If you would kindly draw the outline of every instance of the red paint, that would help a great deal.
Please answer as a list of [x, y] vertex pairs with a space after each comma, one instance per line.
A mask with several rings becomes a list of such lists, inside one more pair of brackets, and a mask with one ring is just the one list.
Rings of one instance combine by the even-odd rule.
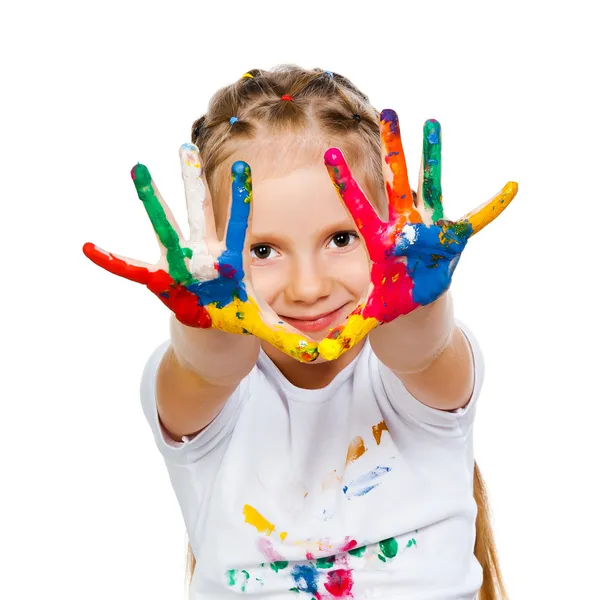
[[174, 313], [179, 321], [189, 326], [207, 328], [211, 327], [211, 319], [205, 308], [198, 304], [198, 297], [184, 287], [176, 283], [170, 275], [163, 270], [151, 271], [145, 267], [132, 265], [110, 253], [104, 252], [91, 243], [86, 243], [83, 247], [84, 254], [93, 262], [104, 269], [116, 275], [146, 286]]
[[293, 97], [290, 95], [285, 94], [281, 96], [281, 100], [284, 101], [293, 101]]
[[353, 549], [358, 546], [357, 545], [357, 541], [355, 540], [348, 540], [345, 544], [340, 547], [340, 552], [345, 552]]
[[219, 274], [228, 279], [233, 279], [237, 271], [230, 265], [225, 263], [221, 264], [217, 263], [214, 263], [214, 267], [219, 273]]
[[325, 589], [334, 597], [341, 597], [343, 598], [352, 597], [351, 592], [353, 586], [352, 571], [348, 569], [336, 569], [338, 570], [331, 571], [327, 573], [327, 580], [324, 584]]

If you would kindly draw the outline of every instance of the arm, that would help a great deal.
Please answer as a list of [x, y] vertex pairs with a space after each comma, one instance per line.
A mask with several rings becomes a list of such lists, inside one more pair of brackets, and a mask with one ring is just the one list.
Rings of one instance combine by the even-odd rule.
[[474, 384], [474, 370], [471, 350], [467, 340], [454, 321], [452, 299], [448, 291], [431, 304], [419, 308], [373, 330], [370, 334], [370, 343], [379, 360], [394, 372], [411, 394], [421, 402], [433, 408], [444, 410], [452, 410], [463, 407], [470, 401]]
[[235, 335], [214, 329], [206, 330], [183, 325], [172, 316], [171, 323], [171, 344], [160, 364], [157, 376], [157, 409], [161, 423], [174, 440], [182, 442], [182, 436], [190, 436], [199, 432], [215, 418], [240, 382], [252, 369], [257, 359], [260, 345], [258, 338], [253, 336]]

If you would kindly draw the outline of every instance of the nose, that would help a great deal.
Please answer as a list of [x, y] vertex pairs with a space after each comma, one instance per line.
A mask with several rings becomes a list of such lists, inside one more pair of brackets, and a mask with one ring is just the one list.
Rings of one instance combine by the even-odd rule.
[[332, 278], [330, 273], [324, 267], [316, 257], [302, 257], [304, 258], [295, 260], [290, 275], [290, 279], [286, 288], [286, 298], [290, 302], [313, 304], [319, 300], [325, 298], [331, 293], [332, 287]]

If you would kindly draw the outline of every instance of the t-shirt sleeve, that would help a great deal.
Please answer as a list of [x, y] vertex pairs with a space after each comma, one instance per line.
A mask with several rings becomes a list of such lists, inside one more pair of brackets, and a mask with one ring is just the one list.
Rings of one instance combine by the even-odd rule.
[[170, 345], [170, 341], [164, 341], [150, 356], [143, 371], [140, 387], [140, 394], [143, 411], [152, 431], [156, 445], [166, 461], [180, 465], [192, 463], [204, 457], [225, 441], [231, 435], [243, 404], [247, 398], [248, 390], [247, 377], [243, 380], [223, 406], [222, 410], [212, 422], [199, 433], [190, 438], [184, 436], [182, 442], [174, 441], [166, 431], [159, 419], [156, 400], [156, 381], [158, 369], [163, 357]]
[[474, 367], [474, 387], [472, 395], [468, 403], [465, 407], [449, 411], [440, 410], [427, 406], [414, 397], [406, 388], [401, 381], [391, 370], [376, 359], [381, 381], [385, 395], [395, 412], [407, 415], [414, 421], [436, 434], [454, 436], [467, 434], [472, 426], [475, 414], [475, 409], [483, 383], [485, 367], [482, 351], [474, 335], [468, 327], [460, 321], [456, 320], [458, 326], [466, 336], [472, 352]]

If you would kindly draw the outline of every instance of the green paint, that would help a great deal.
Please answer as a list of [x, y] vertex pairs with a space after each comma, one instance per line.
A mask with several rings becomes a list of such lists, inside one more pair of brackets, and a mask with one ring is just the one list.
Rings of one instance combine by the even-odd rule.
[[288, 564], [289, 564], [288, 561], [276, 561], [270, 564], [270, 568], [276, 573], [283, 569], [287, 568]]
[[385, 557], [384, 557], [380, 554], [378, 554], [378, 556], [379, 560], [385, 563], [386, 561]]
[[236, 569], [231, 569], [226, 572], [228, 579], [228, 585], [232, 587], [240, 584], [240, 590], [245, 593], [246, 589], [246, 585], [250, 577], [249, 573], [244, 570], [240, 571]]
[[414, 538], [409, 540], [406, 546], [406, 548], [409, 548], [416, 545], [417, 544], [415, 539]]
[[464, 241], [469, 239], [473, 231], [473, 227], [469, 221], [460, 221], [453, 223], [448, 226], [446, 232], [451, 232], [458, 240], [450, 238], [447, 243], [460, 243], [460, 241]]
[[398, 551], [398, 544], [397, 540], [393, 538], [389, 538], [389, 539], [381, 541], [379, 544], [380, 549], [383, 555], [388, 558], [392, 558], [395, 557]]
[[333, 566], [333, 565], [335, 561], [335, 556], [331, 556], [329, 557], [328, 557], [317, 559], [316, 564], [317, 568], [323, 569], [327, 569]]
[[366, 548], [366, 546], [362, 546], [349, 551], [348, 553], [351, 555], [358, 557], [362, 557], [364, 555]]
[[295, 587], [291, 588], [289, 588], [289, 591], [294, 592], [299, 594], [299, 589]]
[[190, 259], [193, 257], [193, 251], [192, 249], [187, 247], [183, 247], [182, 250], [184, 257]]
[[153, 227], [161, 243], [166, 248], [166, 256], [169, 267], [169, 274], [176, 282], [184, 285], [194, 280], [183, 259], [190, 257], [187, 251], [181, 248], [178, 234], [168, 221], [166, 214], [152, 186], [152, 181], [150, 173], [145, 165], [137, 164], [133, 171], [133, 179], [139, 198], [142, 202], [149, 217]]
[[429, 209], [433, 210], [432, 219], [434, 223], [444, 218], [442, 202], [441, 173], [441, 129], [439, 123], [433, 120], [428, 120], [423, 127], [423, 181], [422, 192], [424, 203]]
[[241, 320], [244, 318], [244, 313], [240, 312], [236, 312], [236, 317]]

